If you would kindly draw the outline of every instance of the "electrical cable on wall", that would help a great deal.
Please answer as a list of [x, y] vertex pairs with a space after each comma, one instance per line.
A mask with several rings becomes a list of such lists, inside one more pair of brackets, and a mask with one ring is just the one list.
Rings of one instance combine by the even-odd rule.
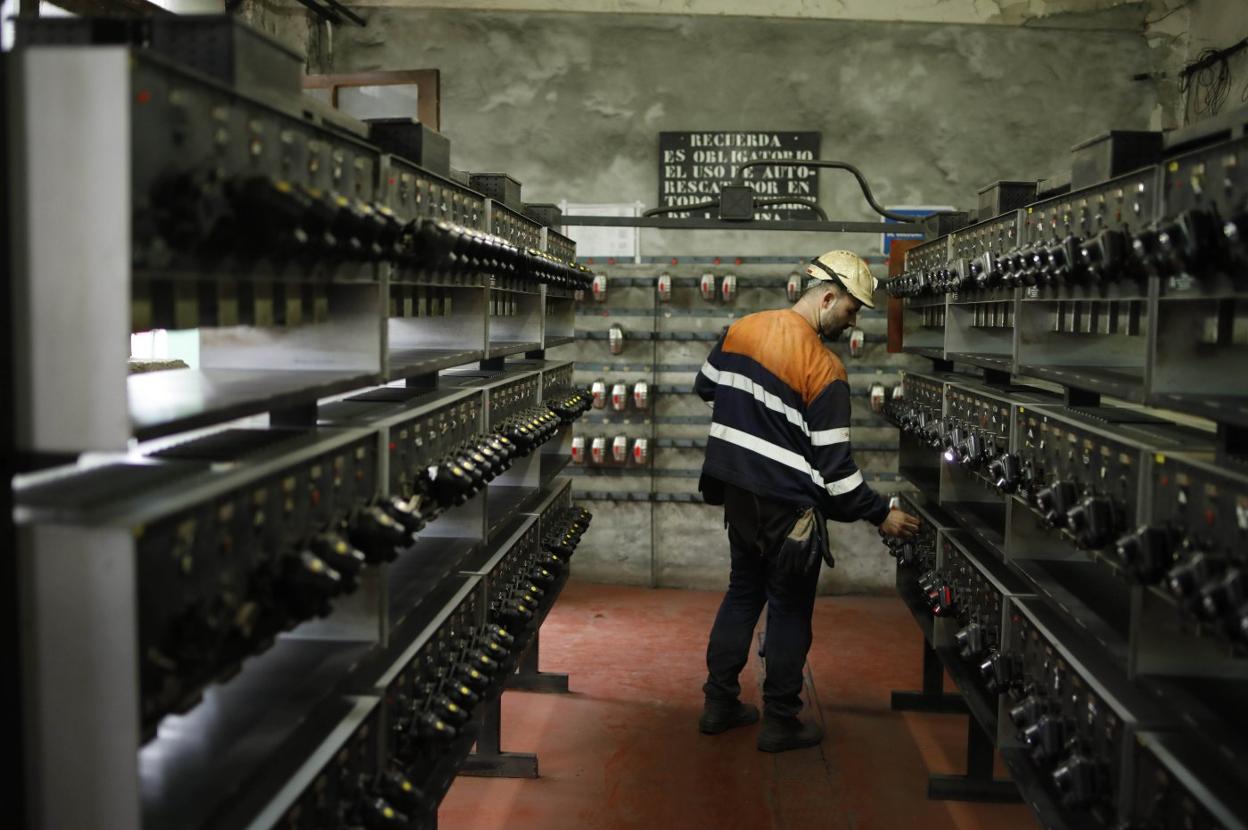
[[745, 184], [744, 173], [748, 168], [759, 166], [783, 166], [787, 167], [802, 166], [844, 170], [852, 174], [857, 181], [865, 199], [873, 211], [886, 218], [904, 222], [912, 221], [913, 217], [888, 211], [877, 202], [868, 183], [862, 173], [854, 166], [845, 162], [816, 160], [761, 159], [741, 165], [737, 170], [735, 181], [739, 186]]
[[[754, 204], [758, 206], [801, 205], [816, 213], [820, 221], [828, 221], [828, 217], [825, 211], [813, 200], [794, 197], [779, 197], [756, 200]], [[720, 203], [717, 199], [686, 205], [667, 206], [650, 209], [644, 212], [643, 216], [648, 217], [713, 208], [718, 208]]]
[[[868, 204], [874, 212], [888, 219], [908, 223], [914, 221], [913, 216], [891, 212], [879, 204], [864, 176], [858, 168], [846, 162], [823, 160], [760, 159], [741, 165], [734, 175], [734, 186], [749, 186], [744, 177], [744, 171], [751, 167], [764, 166], [796, 167], [801, 166], [845, 170], [855, 177]], [[720, 207], [720, 197], [688, 205], [661, 206], [645, 211], [642, 216], [648, 217]], [[821, 221], [829, 221], [826, 213], [814, 200], [795, 198], [771, 198], [755, 200], [755, 206], [802, 205], [817, 213]], [[930, 215], [940, 215], [950, 213], [950, 211], [937, 211]]]
[[[1193, 117], [1197, 119], [1217, 115], [1225, 104], [1234, 82], [1229, 58], [1248, 47], [1248, 37], [1223, 49], [1205, 49], [1198, 55], [1196, 60], [1186, 66], [1181, 73], [1180, 90], [1184, 97], [1184, 123], [1190, 123]], [[1248, 81], [1241, 92], [1241, 101], [1248, 101]]]

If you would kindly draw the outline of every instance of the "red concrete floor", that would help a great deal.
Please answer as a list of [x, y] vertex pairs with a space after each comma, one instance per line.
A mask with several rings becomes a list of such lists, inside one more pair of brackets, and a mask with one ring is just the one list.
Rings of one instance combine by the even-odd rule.
[[[809, 660], [814, 696], [827, 731], [821, 747], [773, 755], [756, 751], [757, 725], [710, 737], [698, 734], [706, 638], [721, 595], [712, 592], [643, 589], [571, 582], [543, 627], [541, 670], [569, 672], [571, 695], [506, 692], [502, 702], [502, 749], [538, 753], [541, 777], [535, 781], [459, 777], [442, 803], [440, 830], [611, 830], [836, 828], [845, 830], [1038, 828], [1027, 807], [927, 801], [927, 774], [961, 772], [965, 762], [966, 716], [891, 712], [889, 691], [918, 687], [922, 637], [901, 601], [887, 597], [820, 597], [815, 610], [815, 641]], [[742, 677], [743, 698], [760, 705], [760, 667], [754, 658]]]

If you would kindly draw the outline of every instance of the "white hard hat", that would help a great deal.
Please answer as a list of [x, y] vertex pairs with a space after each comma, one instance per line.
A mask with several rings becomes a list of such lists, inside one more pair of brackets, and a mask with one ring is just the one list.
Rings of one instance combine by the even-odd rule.
[[826, 253], [811, 261], [806, 268], [806, 274], [814, 279], [837, 282], [852, 296], [868, 308], [874, 308], [873, 297], [877, 284], [876, 278], [871, 274], [870, 267], [864, 259], [850, 251], [836, 250]]

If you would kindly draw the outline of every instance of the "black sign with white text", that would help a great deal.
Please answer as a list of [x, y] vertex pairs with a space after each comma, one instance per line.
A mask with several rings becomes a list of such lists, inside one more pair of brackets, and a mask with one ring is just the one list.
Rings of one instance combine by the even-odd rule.
[[[722, 186], [733, 182], [738, 167], [748, 162], [764, 159], [809, 160], [819, 159], [821, 132], [774, 132], [741, 131], [737, 132], [660, 132], [659, 206], [693, 205], [716, 199]], [[767, 205], [767, 201], [789, 198], [818, 201], [818, 167], [800, 166], [757, 166], [745, 170], [745, 180], [755, 191], [755, 220], [770, 221], [817, 218], [813, 211], [799, 205], [779, 204]], [[676, 218], [717, 218], [718, 208], [710, 207], [669, 214]]]

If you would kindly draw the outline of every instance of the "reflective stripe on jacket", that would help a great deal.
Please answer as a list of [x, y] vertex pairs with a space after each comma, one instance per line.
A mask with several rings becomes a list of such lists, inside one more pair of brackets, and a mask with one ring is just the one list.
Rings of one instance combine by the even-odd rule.
[[877, 525], [888, 515], [887, 501], [866, 484], [852, 457], [850, 438], [850, 390], [844, 365], [823, 343], [807, 321], [791, 309], [755, 313], [735, 322], [712, 350], [695, 381], [695, 392], [714, 405], [703, 473], [772, 500], [817, 507], [828, 519], [845, 522], [865, 519]]

